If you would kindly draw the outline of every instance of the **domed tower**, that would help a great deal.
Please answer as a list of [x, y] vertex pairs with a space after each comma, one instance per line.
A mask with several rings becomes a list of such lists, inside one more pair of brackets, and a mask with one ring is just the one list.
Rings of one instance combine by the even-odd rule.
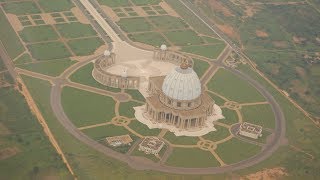
[[206, 126], [206, 119], [214, 113], [214, 101], [206, 93], [202, 91], [200, 79], [186, 60], [181, 65], [176, 67], [165, 77], [151, 77], [149, 80], [149, 95], [151, 96], [146, 98], [145, 118], [146, 117], [154, 123], [160, 123], [172, 126], [179, 129], [192, 131], [199, 130]]

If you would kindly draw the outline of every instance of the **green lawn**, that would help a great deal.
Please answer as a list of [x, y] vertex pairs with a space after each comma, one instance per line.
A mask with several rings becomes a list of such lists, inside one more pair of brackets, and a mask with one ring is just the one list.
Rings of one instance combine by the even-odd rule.
[[213, 99], [218, 106], [220, 106], [224, 105], [225, 101], [225, 100], [218, 96], [217, 96], [214, 94], [210, 92], [207, 92], [209, 96]]
[[190, 53], [206, 57], [212, 59], [216, 59], [222, 52], [225, 47], [225, 44], [215, 44], [213, 45], [192, 46], [188, 46], [182, 47], [182, 51], [189, 53]]
[[86, 135], [95, 140], [101, 140], [106, 137], [113, 136], [117, 136], [129, 134], [131, 133], [125, 128], [121, 126], [109, 125], [105, 125], [107, 126], [101, 126], [88, 129], [81, 130], [86, 134]]
[[266, 104], [267, 105], [260, 105], [248, 106], [244, 106], [241, 108], [242, 116], [243, 114], [243, 119], [246, 123], [247, 122], [255, 124], [260, 125], [264, 128], [269, 128], [273, 129], [275, 126], [275, 120], [273, 112], [270, 105]]
[[86, 85], [113, 92], [119, 92], [122, 91], [118, 88], [114, 88], [105, 86], [97, 82], [92, 76], [93, 64], [91, 63], [88, 64], [82, 67], [73, 73], [69, 78], [71, 81]]
[[153, 5], [158, 4], [162, 1], [160, 0], [131, 0], [134, 4], [139, 6], [146, 5]]
[[91, 38], [77, 39], [68, 41], [68, 44], [71, 49], [75, 54], [75, 55], [80, 56], [85, 56], [94, 54], [94, 53], [98, 48], [104, 44], [104, 42], [98, 37], [95, 37]]
[[145, 33], [133, 34], [129, 34], [128, 36], [131, 40], [135, 42], [139, 42], [150, 45], [155, 46], [153, 47], [158, 47], [163, 44], [168, 44], [168, 43], [165, 39], [160, 33], [154, 32], [147, 32]]
[[52, 27], [53, 26], [47, 25], [43, 25], [45, 26], [36, 26], [26, 27], [21, 31], [19, 32], [20, 36], [24, 42], [32, 42], [49, 41], [56, 40], [60, 37], [58, 35]]
[[5, 3], [3, 6], [4, 9], [6, 13], [16, 14], [17, 15], [34, 14], [41, 13], [40, 9], [37, 6], [34, 2], [28, 1], [24, 1], [26, 2], [17, 2]]
[[129, 33], [132, 32], [150, 31], [153, 29], [150, 23], [149, 23], [145, 20], [146, 19], [142, 17], [139, 17], [135, 18], [123, 18], [119, 21], [117, 22], [119, 26], [120, 26], [122, 30]]
[[229, 136], [230, 134], [229, 129], [221, 126], [215, 125], [216, 131], [209, 132], [209, 133], [203, 136], [201, 136], [205, 139], [210, 140], [214, 142], [221, 140]]
[[130, 118], [134, 118], [135, 116], [134, 117], [135, 110], [132, 108], [134, 107], [143, 105], [141, 104], [136, 102], [130, 101], [128, 102], [122, 102], [120, 103], [119, 112], [121, 116], [124, 116]]
[[196, 59], [193, 59], [194, 64], [193, 68], [194, 70], [197, 74], [200, 79], [209, 67], [210, 66], [208, 62]]
[[115, 104], [114, 100], [110, 97], [101, 95], [69, 87], [64, 87], [62, 93], [62, 105], [67, 115], [74, 124], [78, 127], [92, 125], [109, 121], [115, 116], [115, 112], [114, 108]]
[[167, 165], [180, 167], [193, 168], [216, 167], [220, 166], [220, 164], [209, 151], [204, 151], [197, 148], [174, 148], [173, 151], [169, 157], [166, 162]]
[[130, 96], [131, 94], [131, 97], [135, 100], [136, 100], [140, 101], [145, 102], [145, 98], [144, 97], [139, 91], [139, 90], [130, 89], [126, 89], [125, 92], [129, 94]]
[[68, 50], [62, 42], [49, 42], [45, 43], [40, 43], [27, 45], [27, 47], [31, 53], [33, 57], [34, 58], [38, 60], [43, 60], [62, 59], [71, 56], [70, 52]]
[[127, 6], [131, 6], [131, 2], [130, 4], [129, 0], [115, 0], [117, 1], [113, 0], [98, 0], [98, 1], [101, 5], [105, 5], [110, 7], [114, 7]]
[[137, 150], [139, 149], [139, 146], [137, 146], [133, 151], [131, 154], [133, 156], [137, 156], [146, 158], [154, 162], [158, 162], [159, 160], [155, 155], [151, 154], [145, 154], [145, 152]]
[[235, 138], [232, 138], [232, 139], [228, 141], [218, 145], [217, 149], [215, 151], [226, 164], [229, 164], [241, 161], [242, 160], [244, 160], [250, 157], [255, 155], [260, 152], [261, 148], [259, 146], [247, 143], [243, 141], [239, 140]]
[[159, 29], [164, 30], [170, 30], [181, 29], [188, 28], [188, 25], [180, 18], [175, 17], [167, 15], [165, 16], [153, 16], [149, 17], [149, 18], [154, 25]]
[[59, 76], [62, 72], [76, 62], [69, 60], [71, 59], [63, 59], [61, 60], [50, 61], [46, 61], [35, 63], [31, 63], [20, 65], [17, 66], [17, 67], [35, 72], [48, 75], [51, 76]]
[[167, 38], [174, 44], [179, 46], [188, 45], [196, 45], [203, 44], [204, 42], [201, 37], [197, 35], [197, 33], [191, 30], [180, 30], [178, 31], [172, 31], [166, 32], [164, 33]]
[[28, 54], [26, 53], [24, 54], [14, 61], [14, 64], [18, 65], [19, 64], [29, 63], [32, 62], [31, 56]]
[[74, 23], [69, 23], [59, 24], [55, 25], [60, 34], [65, 38], [69, 38], [67, 39], [73, 38], [77, 38], [89, 36], [95, 36], [97, 35], [95, 31], [91, 26], [87, 24], [83, 24], [78, 22], [72, 22]]
[[2, 42], [6, 50], [11, 58], [13, 59], [23, 52], [24, 50], [24, 48], [20, 40], [17, 36], [11, 25], [8, 21], [3, 11], [0, 8], [0, 39]]
[[245, 81], [228, 71], [223, 69], [219, 69], [218, 71], [208, 83], [207, 86], [209, 90], [216, 92], [229, 99], [230, 100], [235, 101], [240, 103], [251, 102], [257, 102], [266, 101], [263, 97], [255, 88]]
[[143, 136], [156, 136], [160, 133], [161, 129], [149, 129], [148, 126], [145, 125], [136, 120], [134, 120], [130, 122], [129, 127], [138, 133]]
[[220, 122], [230, 125], [234, 124], [239, 122], [238, 116], [236, 112], [236, 111], [225, 108], [223, 108], [222, 111], [222, 113], [225, 118], [226, 119], [217, 120]]
[[216, 38], [206, 36], [202, 36], [202, 37], [206, 42], [212, 44], [210, 43], [214, 44], [221, 43], [225, 43], [221, 40]]
[[63, 11], [67, 11], [74, 7], [74, 6], [71, 0], [53, 0], [55, 1], [49, 0], [39, 0], [39, 5], [43, 8], [45, 12], [52, 12]]
[[164, 138], [165, 139], [172, 143], [172, 144], [183, 145], [196, 145], [199, 140], [199, 138], [197, 137], [180, 136], [175, 136], [174, 133], [168, 131], [165, 135]]

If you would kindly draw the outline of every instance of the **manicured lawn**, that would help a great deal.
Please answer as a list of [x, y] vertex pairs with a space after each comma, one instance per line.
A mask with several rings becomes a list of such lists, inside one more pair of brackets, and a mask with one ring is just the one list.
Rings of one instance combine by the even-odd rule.
[[209, 133], [203, 136], [202, 137], [208, 140], [210, 140], [214, 142], [221, 140], [229, 136], [230, 134], [229, 129], [221, 126], [215, 125], [216, 131], [209, 132]]
[[160, 133], [161, 129], [149, 129], [148, 126], [145, 125], [136, 120], [134, 120], [130, 122], [129, 127], [138, 133], [143, 136], [156, 136]]
[[3, 7], [6, 13], [16, 14], [17, 15], [34, 14], [41, 13], [40, 9], [38, 8], [34, 2], [28, 1], [24, 1], [26, 2], [17, 2], [7, 3], [3, 5]]
[[204, 151], [197, 148], [174, 148], [173, 151], [169, 157], [166, 162], [167, 165], [181, 167], [191, 168], [212, 167], [216, 167], [220, 166], [220, 164], [209, 151]]
[[206, 57], [212, 59], [216, 59], [221, 53], [225, 47], [225, 44], [214, 44], [216, 45], [211, 45], [193, 46], [188, 46], [182, 47], [182, 51], [198, 55]]
[[197, 74], [200, 79], [209, 67], [210, 66], [208, 62], [196, 59], [193, 59], [194, 63], [193, 70], [194, 68], [194, 70]]
[[82, 67], [72, 74], [69, 78], [71, 81], [86, 85], [113, 92], [119, 92], [122, 91], [118, 88], [114, 88], [105, 86], [97, 82], [92, 76], [93, 64], [91, 63], [88, 64]]
[[150, 5], [158, 4], [162, 1], [160, 0], [130, 0], [136, 5], [140, 5], [138, 6], [145, 5], [151, 4]]
[[14, 61], [14, 64], [22, 64], [31, 62], [32, 60], [29, 54], [26, 53], [24, 54]]
[[218, 71], [209, 82], [207, 85], [208, 89], [212, 91], [216, 92], [229, 99], [230, 100], [235, 101], [240, 103], [251, 102], [257, 102], [266, 101], [263, 97], [255, 88], [245, 81], [228, 71], [223, 69], [219, 69]]
[[131, 6], [131, 2], [130, 4], [129, 0], [98, 0], [98, 2], [102, 5], [104, 5], [112, 7], [128, 6]]
[[188, 28], [188, 25], [180, 18], [175, 17], [171, 16], [167, 15], [169, 16], [153, 16], [148, 18], [155, 24], [158, 29], [165, 30], [170, 30], [179, 29]]
[[102, 40], [98, 37], [95, 37], [91, 38], [77, 39], [68, 41], [68, 45], [77, 56], [85, 56], [94, 54], [95, 50], [96, 50], [101, 46], [104, 44]]
[[137, 146], [133, 151], [131, 154], [133, 156], [145, 157], [146, 158], [154, 162], [158, 162], [159, 160], [155, 155], [151, 154], [146, 154], [142, 151], [137, 150], [139, 149], [139, 146]]
[[130, 101], [128, 102], [122, 102], [120, 103], [119, 112], [121, 116], [124, 116], [130, 118], [134, 118], [135, 116], [134, 117], [135, 110], [132, 108], [134, 107], [143, 105], [141, 104], [136, 102]]
[[119, 21], [117, 22], [119, 26], [120, 26], [122, 30], [129, 33], [132, 32], [150, 31], [152, 30], [152, 26], [142, 17], [137, 17], [139, 18], [123, 18]]
[[62, 59], [71, 56], [70, 52], [68, 50], [63, 43], [59, 42], [50, 42], [46, 43], [39, 43], [35, 44], [27, 45], [27, 47], [31, 53], [33, 57], [34, 58], [38, 60], [43, 60]]
[[85, 134], [95, 140], [100, 140], [106, 137], [112, 136], [116, 136], [130, 134], [130, 132], [125, 128], [121, 126], [117, 126], [110, 124], [112, 125], [101, 126], [93, 128], [87, 129], [82, 130]]
[[66, 69], [73, 64], [74, 64], [74, 61], [72, 61], [69, 59], [64, 59], [60, 60], [50, 61], [45, 61], [37, 63], [31, 63], [20, 65], [17, 66], [17, 67], [35, 72], [48, 75], [51, 76], [58, 76]]
[[168, 44], [168, 43], [165, 39], [160, 33], [154, 32], [147, 32], [145, 33], [133, 34], [129, 34], [128, 36], [131, 40], [135, 42], [139, 42], [150, 45], [155, 46], [153, 47], [158, 47], [163, 44]]
[[11, 58], [13, 59], [23, 52], [24, 50], [24, 48], [16, 34], [11, 25], [8, 21], [3, 11], [1, 9], [0, 11], [0, 39], [2, 42], [6, 50]]
[[238, 116], [236, 112], [236, 111], [225, 108], [223, 108], [222, 111], [222, 113], [225, 118], [226, 119], [217, 120], [220, 122], [230, 125], [234, 124], [239, 122]]
[[68, 38], [77, 38], [89, 36], [95, 36], [97, 35], [95, 31], [91, 26], [87, 24], [83, 24], [78, 22], [74, 22], [72, 23], [58, 24], [54, 26], [56, 26], [58, 31], [60, 32], [63, 37]]
[[38, 1], [40, 5], [44, 10], [46, 12], [52, 12], [63, 11], [67, 11], [74, 7], [73, 2], [72, 4], [71, 0], [53, 0], [55, 1], [49, 0], [40, 0]]
[[191, 30], [181, 30], [177, 31], [173, 31], [167, 32], [164, 33], [167, 38], [173, 43], [176, 45], [196, 45], [203, 44], [204, 42], [201, 37], [197, 35], [197, 33]]
[[207, 92], [209, 96], [213, 99], [218, 106], [222, 106], [225, 102], [225, 100], [218, 96], [217, 96], [214, 94], [210, 92]]
[[32, 42], [49, 41], [56, 40], [60, 37], [58, 35], [50, 25], [45, 25], [43, 26], [36, 26], [26, 27], [21, 31], [19, 33], [23, 41], [28, 42]]
[[197, 137], [180, 136], [175, 136], [174, 133], [168, 131], [165, 135], [164, 138], [173, 144], [182, 145], [196, 145], [199, 140], [199, 138]]
[[260, 152], [261, 148], [259, 146], [247, 143], [243, 141], [239, 140], [235, 138], [232, 138], [232, 139], [223, 143], [218, 145], [217, 149], [215, 150], [216, 152], [225, 163], [229, 164], [241, 161], [242, 160], [248, 159], [250, 157]]
[[260, 105], [248, 106], [244, 106], [241, 108], [241, 112], [243, 116], [243, 120], [246, 122], [252, 123], [255, 124], [260, 125], [264, 128], [271, 128], [271, 129], [275, 127], [275, 119], [270, 105], [266, 104], [267, 105]]
[[62, 105], [67, 115], [74, 124], [78, 127], [97, 124], [106, 122], [111, 120], [115, 115], [114, 108], [115, 104], [114, 100], [110, 97], [101, 95], [69, 87], [64, 87], [62, 93]]
[[129, 94], [130, 96], [131, 94], [131, 97], [135, 100], [141, 101], [144, 102], [145, 100], [145, 99], [141, 93], [137, 90], [131, 89], [126, 89], [125, 92]]

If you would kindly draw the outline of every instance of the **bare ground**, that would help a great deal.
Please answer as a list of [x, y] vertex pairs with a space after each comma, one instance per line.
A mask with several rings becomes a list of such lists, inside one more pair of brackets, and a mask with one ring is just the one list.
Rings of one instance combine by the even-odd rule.
[[221, 3], [219, 2], [221, 1], [215, 0], [212, 0], [208, 1], [208, 3], [210, 7], [213, 11], [215, 11], [223, 13], [223, 15], [227, 17], [234, 16], [235, 16], [232, 12]]
[[16, 147], [7, 147], [9, 148], [1, 149], [0, 152], [0, 160], [3, 160], [11, 157], [15, 155], [21, 151]]
[[7, 14], [7, 17], [11, 25], [14, 29], [16, 32], [23, 30], [24, 27], [22, 25], [19, 20], [17, 16], [13, 14]]
[[41, 15], [46, 24], [52, 24], [50, 25], [55, 24], [56, 24], [55, 20], [53, 18], [49, 13], [46, 13]]
[[293, 42], [297, 44], [300, 44], [304, 42], [305, 40], [306, 42], [306, 38], [295, 36], [293, 36]]
[[142, 8], [138, 6], [133, 6], [135, 7], [131, 7], [133, 8], [135, 12], [137, 12], [138, 15], [143, 17], [147, 17], [148, 15]]
[[278, 168], [266, 169], [265, 169], [261, 171], [251, 174], [250, 174], [246, 176], [239, 179], [245, 180], [244, 179], [254, 180], [258, 179], [265, 180], [275, 180], [288, 175], [284, 168], [280, 167], [276, 167]]
[[272, 44], [276, 47], [280, 48], [284, 48], [288, 47], [288, 45], [286, 41], [273, 41]]
[[83, 14], [79, 8], [75, 7], [71, 9], [72, 14], [73, 13], [80, 23], [86, 24], [90, 24], [89, 20], [88, 20], [84, 14]]
[[176, 17], [180, 17], [178, 13], [177, 13], [165, 2], [160, 2], [159, 4], [168, 14], [168, 15]]
[[256, 34], [258, 38], [259, 37], [264, 38], [269, 37], [268, 33], [264, 31], [260, 30], [256, 30]]
[[240, 40], [240, 36], [238, 32], [236, 32], [232, 26], [226, 24], [224, 25], [217, 25], [219, 29], [225, 33], [226, 35], [230, 37], [238, 40], [239, 42]]

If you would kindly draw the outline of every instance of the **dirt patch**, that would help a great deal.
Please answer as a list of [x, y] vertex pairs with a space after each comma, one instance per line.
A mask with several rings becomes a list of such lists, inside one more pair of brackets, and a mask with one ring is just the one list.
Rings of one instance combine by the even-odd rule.
[[221, 3], [219, 2], [221, 1], [215, 0], [212, 0], [208, 1], [208, 4], [213, 11], [220, 12], [225, 16], [227, 17], [234, 16], [235, 16], [232, 12]]
[[14, 29], [15, 31], [19, 31], [23, 30], [24, 27], [22, 25], [19, 20], [17, 16], [13, 14], [7, 14], [7, 17], [11, 25]]
[[3, 160], [11, 157], [15, 155], [21, 151], [16, 147], [8, 147], [10, 148], [1, 149], [0, 152], [0, 160]]
[[46, 24], [50, 24], [51, 25], [56, 24], [55, 20], [53, 18], [49, 13], [46, 13], [41, 15]]
[[287, 48], [288, 47], [288, 43], [285, 41], [273, 41], [272, 43], [275, 47], [282, 48]]
[[180, 17], [178, 13], [174, 12], [176, 11], [174, 10], [165, 2], [160, 2], [159, 4], [168, 14], [168, 15], [176, 17]]
[[306, 41], [306, 38], [295, 36], [293, 36], [293, 42], [297, 44], [300, 44]]
[[80, 23], [85, 24], [90, 24], [90, 23], [86, 16], [82, 13], [80, 9], [76, 7], [75, 7], [71, 9], [72, 14], [73, 13]]
[[265, 38], [269, 37], [268, 33], [264, 31], [260, 30], [256, 30], [256, 33], [257, 37]]
[[11, 134], [10, 130], [2, 123], [0, 123], [0, 136], [5, 135]]
[[138, 6], [133, 6], [135, 7], [131, 7], [135, 10], [135, 13], [136, 11], [138, 15], [143, 17], [147, 17], [148, 15], [142, 8]]
[[239, 33], [235, 31], [233, 27], [229, 25], [217, 25], [219, 29], [225, 33], [226, 35], [230, 37], [238, 40], [239, 41], [240, 41], [240, 37]]
[[117, 15], [112, 9], [112, 8], [109, 7], [104, 5], [101, 5], [101, 6], [103, 10], [107, 15], [109, 17], [110, 17], [113, 22], [118, 22], [120, 19]]
[[82, 61], [93, 58], [94, 57], [100, 55], [104, 53], [104, 51], [108, 49], [108, 46], [107, 45], [103, 45], [101, 46], [97, 49], [96, 50], [94, 53], [94, 54], [87, 56], [74, 56], [70, 58], [70, 59], [78, 61]]
[[254, 6], [245, 6], [245, 8], [246, 8], [244, 12], [245, 12], [246, 15], [245, 18], [249, 17], [253, 17], [255, 13], [256, 14], [258, 12], [258, 8], [257, 8]]
[[267, 180], [278, 179], [284, 176], [288, 176], [288, 174], [284, 168], [280, 167], [276, 168], [268, 169], [265, 169], [252, 174], [247, 175], [247, 176], [239, 178], [242, 180], [247, 179], [265, 179]]

